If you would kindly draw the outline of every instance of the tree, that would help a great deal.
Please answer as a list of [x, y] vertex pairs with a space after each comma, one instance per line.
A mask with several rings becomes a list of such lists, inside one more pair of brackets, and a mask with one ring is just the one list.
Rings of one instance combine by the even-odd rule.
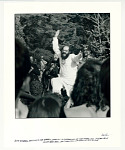
[[91, 30], [86, 30], [86, 34], [88, 34], [88, 36], [87, 45], [88, 45], [92, 55], [94, 55], [92, 56], [100, 59], [103, 59], [109, 56], [110, 54], [110, 18], [109, 14], [101, 14], [97, 13], [99, 14], [88, 14], [85, 16], [83, 16], [87, 19], [92, 21], [93, 23], [93, 29]]
[[98, 13], [63, 13], [65, 14], [59, 13], [55, 13], [57, 14], [51, 13], [53, 14], [23, 14], [15, 15], [16, 32], [15, 36], [21, 38], [28, 48], [30, 52], [35, 53], [36, 49], [40, 49], [41, 53], [43, 53], [43, 54], [47, 60], [49, 59], [48, 55], [53, 55], [52, 43], [52, 39], [55, 33], [58, 29], [61, 30], [59, 37], [59, 41], [60, 47], [61, 49], [64, 45], [68, 45], [70, 46], [73, 53], [77, 54], [80, 50], [84, 53], [85, 53], [86, 49], [93, 58], [104, 59], [110, 55], [110, 14]]

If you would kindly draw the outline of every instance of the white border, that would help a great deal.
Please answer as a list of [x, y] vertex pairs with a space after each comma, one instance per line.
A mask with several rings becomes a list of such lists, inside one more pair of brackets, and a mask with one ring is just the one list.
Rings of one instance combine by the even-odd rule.
[[[26, 3], [28, 2], [6, 2], [4, 9], [4, 20], [5, 18], [4, 27], [4, 36], [5, 34], [4, 43], [4, 47], [5, 45], [4, 52], [4, 83], [5, 87], [4, 96], [4, 137], [5, 146], [10, 147], [14, 146], [15, 147], [41, 147], [45, 146], [38, 143], [32, 143], [28, 144], [19, 143], [17, 144], [13, 142], [14, 139], [39, 138], [46, 138], [50, 137], [61, 138], [83, 137], [88, 136], [92, 137], [93, 136], [99, 136], [102, 132], [110, 134], [110, 140], [106, 142], [92, 143], [91, 142], [87, 143], [64, 144], [60, 146], [79, 147], [115, 147], [120, 146], [121, 136], [121, 130], [120, 132], [121, 124], [121, 115], [120, 110], [121, 106], [121, 85], [120, 81], [121, 77], [121, 50], [120, 52], [121, 46], [121, 34], [120, 32], [121, 26], [120, 14], [121, 14], [120, 10], [119, 3], [90, 3], [66, 3], [67, 7], [63, 7], [65, 3], [56, 3], [42, 3], [42, 6], [40, 6], [40, 3], [36, 2], [31, 6], [32, 2]], [[14, 112], [13, 108], [14, 104], [12, 100], [14, 97], [14, 83], [12, 79], [14, 76], [14, 70], [13, 66], [14, 62], [14, 43], [14, 28], [13, 23], [14, 21], [13, 14], [22, 12], [26, 13], [57, 12], [83, 12], [83, 7], [85, 12], [111, 12], [111, 49], [114, 51], [111, 51], [112, 81], [112, 100], [113, 98], [112, 107], [112, 119], [84, 119], [84, 122], [80, 119], [50, 119], [18, 120], [14, 120]], [[79, 129], [74, 129], [76, 127], [78, 123]], [[8, 81], [11, 83], [8, 85]], [[92, 125], [98, 128], [92, 127]], [[56, 143], [54, 146], [58, 146]], [[117, 72], [115, 71], [117, 67]], [[29, 129], [29, 124], [31, 126]], [[23, 130], [26, 128], [28, 130]], [[53, 145], [46, 145], [51, 146]], [[50, 129], [53, 128], [53, 130]]]

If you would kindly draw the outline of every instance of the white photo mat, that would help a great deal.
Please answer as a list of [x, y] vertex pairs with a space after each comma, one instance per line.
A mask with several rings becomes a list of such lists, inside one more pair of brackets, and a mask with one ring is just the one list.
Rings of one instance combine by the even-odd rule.
[[[9, 148], [13, 147], [18, 148], [18, 147], [23, 148], [36, 147], [34, 148], [51, 147], [119, 147], [121, 144], [121, 81], [120, 83], [121, 75], [121, 2], [93, 2], [95, 3], [89, 2], [31, 2], [8, 2], [10, 1], [4, 3], [4, 98], [3, 102], [4, 106], [4, 141], [4, 146]], [[15, 51], [14, 47], [15, 37], [15, 14], [21, 14], [21, 13], [25, 14], [34, 13], [110, 13], [110, 17], [111, 51], [111, 118], [69, 118], [47, 119], [40, 118], [42, 119], [15, 119], [15, 89], [14, 85], [15, 80], [14, 76], [15, 68]], [[96, 138], [102, 138], [97, 141], [91, 140]], [[55, 138], [55, 142], [51, 143], [50, 141], [54, 141]], [[85, 141], [88, 137], [89, 141]], [[66, 142], [68, 140], [71, 142]]]

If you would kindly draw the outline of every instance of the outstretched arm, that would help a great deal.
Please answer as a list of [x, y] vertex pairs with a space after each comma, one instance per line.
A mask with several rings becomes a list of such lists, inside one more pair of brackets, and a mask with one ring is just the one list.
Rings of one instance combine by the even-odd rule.
[[80, 61], [80, 60], [83, 56], [82, 57], [82, 52], [80, 51], [78, 55], [76, 55], [73, 59], [73, 61], [77, 62], [76, 63]]
[[57, 30], [55, 34], [55, 37], [58, 37], [59, 36], [60, 30]]
[[60, 32], [60, 30], [57, 30], [54, 37], [53, 38], [52, 45], [53, 43], [53, 50], [59, 57], [60, 53], [58, 41], [58, 36]]

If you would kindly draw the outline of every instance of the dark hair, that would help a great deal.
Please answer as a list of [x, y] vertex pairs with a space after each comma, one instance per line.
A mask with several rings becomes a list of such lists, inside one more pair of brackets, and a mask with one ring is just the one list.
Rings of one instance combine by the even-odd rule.
[[29, 57], [29, 53], [26, 47], [17, 39], [15, 39], [15, 98], [16, 98], [23, 83], [23, 82], [25, 79], [31, 67], [30, 59]]
[[101, 86], [101, 90], [104, 95], [104, 96], [106, 100], [106, 104], [110, 107], [110, 58], [107, 58], [103, 63], [101, 67], [100, 76]]
[[[88, 59], [87, 60], [84, 65], [84, 67], [91, 71], [92, 70], [95, 69], [95, 71], [100, 72], [101, 66], [102, 64], [99, 60], [90, 58]], [[93, 68], [94, 69], [92, 69], [92, 68]]]
[[101, 63], [97, 60], [93, 60], [89, 59], [79, 70], [77, 73], [77, 77], [74, 85], [73, 90], [71, 94], [71, 97], [74, 102], [74, 106], [78, 106], [84, 104], [88, 107], [92, 105], [95, 105], [96, 107], [96, 111], [101, 108], [103, 111], [105, 105], [101, 95], [101, 90], [99, 76], [99, 72], [100, 70], [95, 66], [101, 67]]
[[41, 82], [37, 80], [33, 80], [35, 81], [31, 81], [30, 84], [30, 91], [33, 96], [37, 96], [41, 94], [42, 94], [43, 90], [43, 87]]
[[60, 115], [61, 107], [62, 103], [61, 105], [61, 100], [59, 96], [57, 94], [53, 93], [49, 93], [39, 99], [32, 103], [29, 109], [29, 112], [27, 118], [58, 118]]

